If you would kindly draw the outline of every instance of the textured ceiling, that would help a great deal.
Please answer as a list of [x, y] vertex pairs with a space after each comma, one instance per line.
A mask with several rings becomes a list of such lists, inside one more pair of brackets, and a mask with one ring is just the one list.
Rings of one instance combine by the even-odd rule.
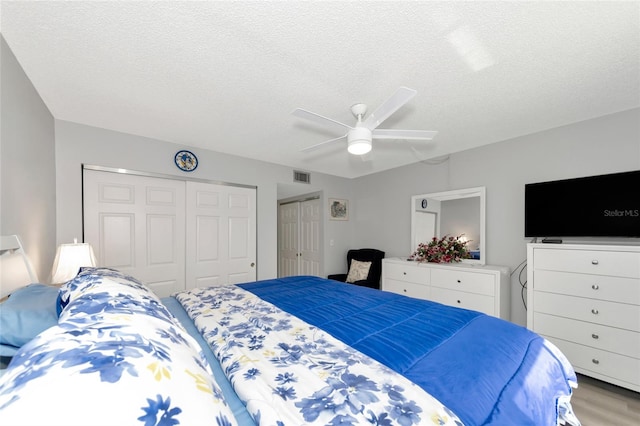
[[[640, 2], [417, 2], [413, 1], [371, 2], [92, 2], [23, 2], [1, 1], [1, 32], [55, 118], [137, 135], [248, 157], [301, 169], [348, 177], [355, 177], [587, 119], [640, 106]], [[292, 109], [304, 108], [348, 124], [355, 124], [349, 106], [362, 101], [373, 111], [401, 85], [416, 89], [419, 94], [380, 127], [440, 131], [432, 142], [376, 141], [367, 162], [346, 152], [346, 141], [307, 154], [300, 149], [339, 135], [291, 116]]]

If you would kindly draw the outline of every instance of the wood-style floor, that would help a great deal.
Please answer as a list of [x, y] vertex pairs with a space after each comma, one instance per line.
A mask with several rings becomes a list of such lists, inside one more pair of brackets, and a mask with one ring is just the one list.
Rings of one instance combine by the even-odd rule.
[[582, 375], [578, 375], [578, 387], [574, 392], [571, 400], [574, 412], [584, 426], [640, 426], [640, 393], [616, 386]]

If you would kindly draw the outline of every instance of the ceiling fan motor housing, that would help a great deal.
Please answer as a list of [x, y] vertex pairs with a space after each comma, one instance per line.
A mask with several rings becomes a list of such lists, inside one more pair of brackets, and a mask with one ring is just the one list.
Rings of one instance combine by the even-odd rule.
[[368, 153], [372, 148], [372, 131], [367, 128], [363, 127], [357, 127], [349, 131], [348, 136], [348, 152], [355, 155], [362, 155]]

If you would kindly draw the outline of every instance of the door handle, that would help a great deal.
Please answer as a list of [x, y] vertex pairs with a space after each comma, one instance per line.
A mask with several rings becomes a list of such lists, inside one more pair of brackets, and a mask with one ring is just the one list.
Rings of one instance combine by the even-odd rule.
[[255, 265], [255, 263], [253, 262], [249, 265], [252, 267], [256, 266]]

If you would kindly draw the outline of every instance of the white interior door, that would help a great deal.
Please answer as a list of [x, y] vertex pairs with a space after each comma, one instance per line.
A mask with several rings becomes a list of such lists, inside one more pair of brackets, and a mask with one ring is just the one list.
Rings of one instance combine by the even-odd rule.
[[256, 188], [250, 188], [195, 182], [186, 182], [186, 288], [204, 287], [213, 285], [232, 284], [256, 281]]
[[185, 287], [185, 242], [184, 238], [185, 220], [185, 183], [180, 181], [84, 169], [83, 177], [84, 240], [93, 246], [99, 266], [112, 267], [134, 276], [142, 281], [161, 297], [166, 296]]
[[299, 275], [309, 275], [320, 276], [320, 271], [321, 258], [320, 245], [320, 199], [313, 199], [304, 201], [300, 203], [300, 248]]
[[312, 275], [319, 276], [321, 272], [321, 255], [320, 228], [321, 222], [320, 199], [316, 198], [307, 200], [288, 203], [279, 205], [279, 277], [299, 275]]
[[279, 209], [279, 276], [282, 277], [298, 275], [298, 265], [299, 251], [298, 247], [299, 241], [299, 220], [300, 202], [293, 202], [286, 204], [280, 204]]

